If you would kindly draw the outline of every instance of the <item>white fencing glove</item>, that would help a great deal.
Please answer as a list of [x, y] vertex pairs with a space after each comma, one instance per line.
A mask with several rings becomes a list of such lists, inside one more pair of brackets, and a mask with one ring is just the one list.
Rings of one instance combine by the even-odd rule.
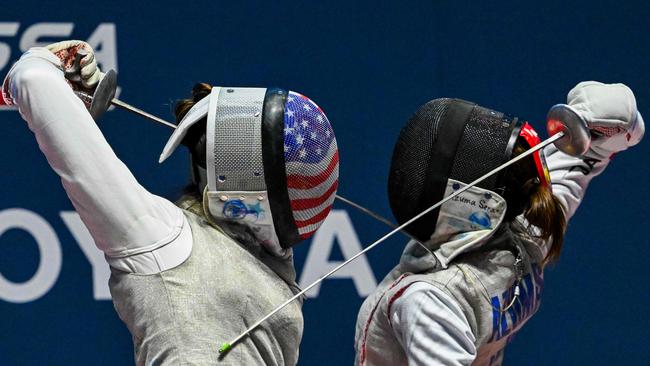
[[[63, 72], [66, 81], [70, 86], [75, 94], [79, 97], [96, 121], [108, 108], [115, 93], [116, 85], [116, 76], [115, 72], [109, 72], [111, 77], [105, 79], [105, 74], [100, 71], [96, 63], [92, 47], [85, 42], [72, 40], [59, 42], [43, 47], [34, 47], [25, 52], [12, 68], [22, 61], [34, 57], [43, 59], [51, 63]], [[12, 74], [11, 69], [5, 78], [2, 87], [2, 98], [5, 104], [10, 105], [16, 104], [13, 95], [9, 78]]]
[[592, 139], [590, 150], [586, 155], [595, 155], [602, 159], [624, 150], [639, 143], [644, 134], [645, 128], [641, 114], [637, 110], [635, 96], [628, 86], [621, 84], [606, 84], [594, 81], [586, 81], [578, 84], [568, 93], [567, 104], [575, 110], [585, 121], [592, 134]]
[[[68, 77], [71, 73], [77, 74], [79, 81], [84, 88], [92, 90], [103, 77], [103, 73], [99, 69], [97, 65], [92, 47], [87, 42], [76, 40], [68, 40], [51, 44], [45, 47], [59, 58], [64, 71]], [[74, 64], [77, 58], [77, 54], [83, 54], [84, 56], [80, 58], [79, 65]], [[75, 82], [75, 78], [69, 78], [67, 78]]]

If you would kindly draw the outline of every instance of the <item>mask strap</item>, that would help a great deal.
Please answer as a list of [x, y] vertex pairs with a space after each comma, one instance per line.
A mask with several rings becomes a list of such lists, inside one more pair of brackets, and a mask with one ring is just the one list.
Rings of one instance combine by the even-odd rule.
[[[544, 155], [543, 154], [542, 150], [538, 150], [533, 156], [537, 170], [538, 176], [541, 184], [546, 187], [550, 187], [550, 176]], [[530, 148], [531, 148], [539, 144], [541, 141], [537, 133], [534, 129], [528, 122], [524, 122], [519, 135], [525, 140]]]

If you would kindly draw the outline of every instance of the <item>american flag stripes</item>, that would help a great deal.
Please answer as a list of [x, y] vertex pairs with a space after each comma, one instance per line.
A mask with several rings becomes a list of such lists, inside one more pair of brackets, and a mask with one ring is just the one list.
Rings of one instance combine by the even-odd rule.
[[306, 239], [315, 232], [327, 216], [333, 204], [338, 185], [339, 165], [339, 159], [338, 150], [333, 130], [327, 118], [321, 109], [310, 99], [296, 92], [289, 92], [285, 108], [284, 129], [284, 151], [288, 191], [294, 219], [302, 239]]

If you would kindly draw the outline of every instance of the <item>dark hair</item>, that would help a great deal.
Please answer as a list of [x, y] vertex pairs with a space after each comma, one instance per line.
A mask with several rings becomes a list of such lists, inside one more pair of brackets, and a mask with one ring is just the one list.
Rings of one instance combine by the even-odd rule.
[[[566, 226], [566, 218], [562, 204], [557, 197], [553, 195], [551, 189], [541, 184], [532, 155], [511, 166], [505, 176], [505, 196], [508, 206], [506, 219], [512, 220], [521, 213], [529, 224], [527, 231], [532, 236], [547, 241], [551, 240], [551, 246], [544, 260], [544, 264], [556, 261], [559, 257], [563, 243]], [[513, 151], [512, 157], [522, 154], [528, 149], [523, 139], [519, 137]]]
[[[183, 140], [182, 144], [188, 147], [193, 161], [197, 164], [205, 168], [205, 134], [206, 118], [198, 122], [190, 128]], [[193, 86], [191, 98], [177, 100], [175, 104], [174, 112], [177, 124], [181, 121], [192, 107], [198, 102], [210, 94], [212, 86], [206, 83], [198, 83]], [[202, 193], [196, 184], [192, 183], [184, 187], [184, 194], [190, 194], [200, 201], [202, 200]]]
[[181, 99], [177, 101], [176, 100], [174, 112], [176, 119], [176, 123], [180, 122], [190, 109], [199, 101], [210, 94], [212, 87], [210, 84], [204, 83], [198, 83], [193, 86], [192, 91], [192, 97], [188, 99]]

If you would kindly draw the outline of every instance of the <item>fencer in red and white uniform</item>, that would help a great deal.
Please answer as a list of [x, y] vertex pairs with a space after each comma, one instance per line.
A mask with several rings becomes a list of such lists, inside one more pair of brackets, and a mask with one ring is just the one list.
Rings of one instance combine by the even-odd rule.
[[[538, 309], [542, 292], [544, 264], [553, 239], [539, 240], [522, 213], [508, 220], [509, 200], [501, 196], [503, 192], [475, 187], [442, 206], [434, 232], [432, 225], [425, 251], [413, 241], [408, 243], [398, 265], [382, 281], [375, 292], [365, 300], [358, 315], [355, 344], [357, 365], [464, 366], [475, 365], [488, 366], [501, 365], [505, 348], [509, 340]], [[644, 123], [631, 90], [623, 84], [606, 84], [591, 81], [580, 83], [568, 93], [567, 104], [582, 117], [594, 134], [590, 150], [582, 157], [571, 157], [551, 145], [543, 150], [550, 174], [550, 189], [560, 203], [567, 221], [575, 214], [592, 179], [602, 173], [611, 161], [613, 155], [639, 143], [644, 133]], [[464, 183], [449, 179], [445, 196]], [[440, 108], [433, 107], [421, 114], [428, 118], [439, 115]], [[395, 173], [406, 180], [418, 179], [402, 170]], [[401, 139], [396, 149], [404, 152], [406, 139]], [[496, 115], [495, 111], [484, 111], [487, 117]], [[421, 149], [427, 143], [423, 142], [413, 150]], [[471, 143], [458, 149], [471, 149]], [[415, 155], [401, 154], [412, 160]], [[414, 166], [408, 162], [399, 168]], [[396, 180], [403, 186], [409, 182]], [[543, 176], [533, 179], [538, 183]]]

